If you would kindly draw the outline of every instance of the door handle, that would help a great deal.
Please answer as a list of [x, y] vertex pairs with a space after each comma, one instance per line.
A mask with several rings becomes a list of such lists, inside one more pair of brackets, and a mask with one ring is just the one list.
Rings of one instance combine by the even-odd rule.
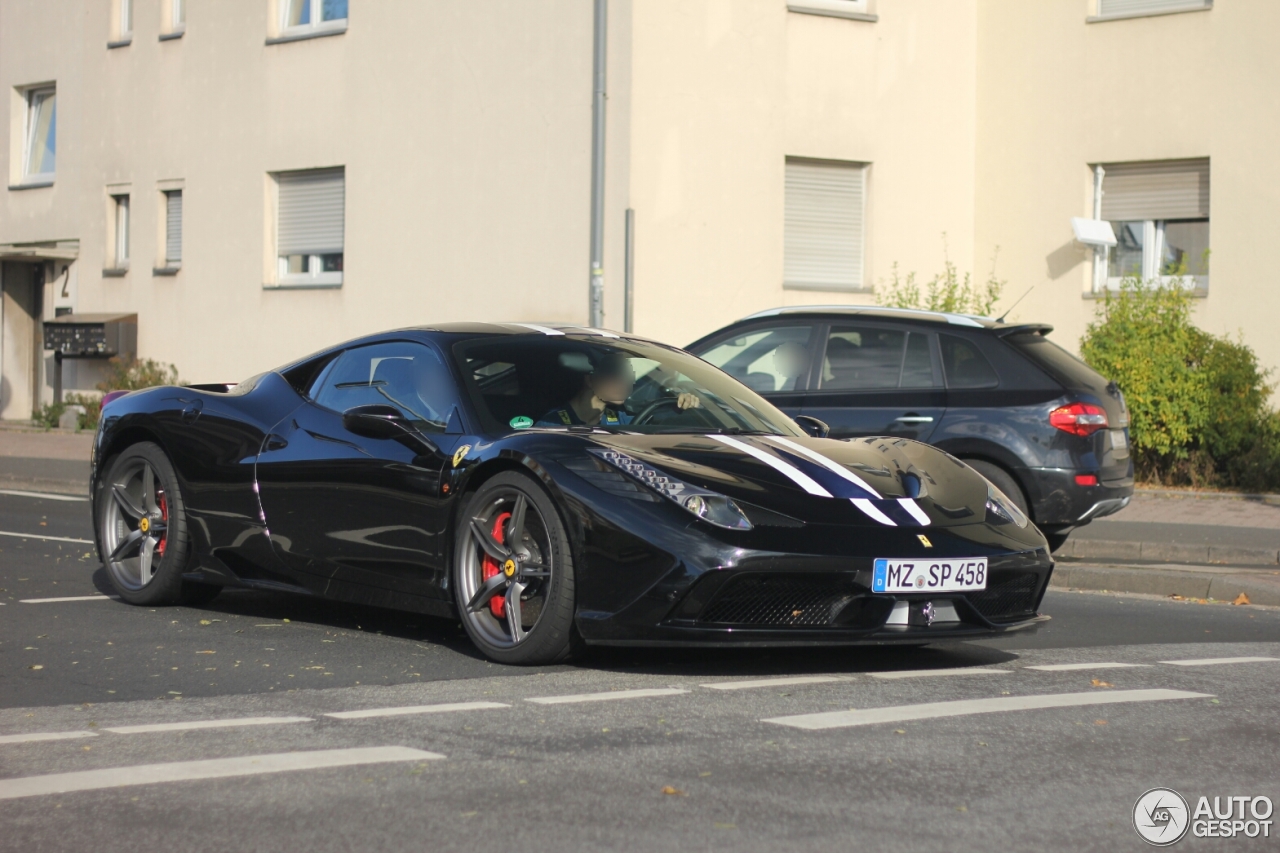
[[932, 423], [935, 419], [931, 416], [909, 415], [911, 414], [896, 418], [895, 421], [900, 423], [909, 424]]

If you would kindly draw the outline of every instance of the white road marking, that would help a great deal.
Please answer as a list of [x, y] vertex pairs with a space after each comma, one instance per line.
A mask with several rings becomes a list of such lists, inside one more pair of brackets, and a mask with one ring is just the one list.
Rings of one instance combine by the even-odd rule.
[[1141, 689], [1122, 691], [1099, 691], [1046, 695], [1016, 696], [928, 703], [912, 705], [797, 715], [766, 719], [761, 721], [809, 730], [817, 730], [989, 713], [1057, 708], [1198, 698], [1211, 698], [1212, 694], [1162, 689]]
[[51, 732], [35, 733], [0, 736], [0, 744], [33, 742], [84, 738], [97, 736], [96, 732], [80, 731], [66, 731], [62, 732]]
[[747, 443], [731, 437], [722, 435], [708, 435], [707, 437], [732, 447], [753, 457], [778, 471], [811, 494], [823, 497], [833, 497], [831, 493], [807, 475], [791, 464], [767, 452], [754, 447]]
[[242, 718], [148, 724], [104, 728], [101, 730], [118, 734], [130, 734], [163, 732], [278, 724], [312, 722], [313, 718], [303, 717], [248, 717]]
[[90, 498], [83, 496], [16, 490], [0, 489], [0, 495], [23, 497], [60, 501], [86, 502]]
[[883, 679], [900, 679], [922, 677], [969, 675], [976, 674], [1009, 674], [1009, 670], [985, 668], [958, 668], [954, 669], [928, 669], [897, 671], [875, 672], [867, 673], [873, 677]]
[[781, 436], [769, 436], [768, 441], [781, 445], [814, 461], [848, 481], [863, 489], [877, 499], [881, 497], [879, 493], [861, 478], [824, 455], [816, 452], [796, 442]]
[[1276, 662], [1280, 659], [1272, 657], [1232, 657], [1230, 658], [1219, 658], [1191, 659], [1160, 661], [1160, 663], [1181, 666], [1205, 666], [1260, 662]]
[[690, 691], [674, 688], [652, 688], [650, 689], [637, 689], [570, 695], [527, 698], [526, 701], [534, 703], [548, 705], [606, 701], [684, 694]]
[[91, 540], [75, 538], [33, 534], [16, 532], [0, 531], [0, 536], [6, 536], [20, 538], [24, 538], [48, 541], [54, 541], [93, 545], [95, 543]]
[[1101, 662], [1097, 663], [1078, 663], [1043, 665], [1035, 665], [1023, 667], [1023, 669], [1054, 672], [1061, 671], [1073, 671], [1103, 669], [1132, 668], [1147, 667], [1151, 665], [1114, 662]]
[[928, 516], [915, 502], [912, 498], [900, 498], [897, 502], [922, 526], [929, 526], [931, 522]]
[[323, 716], [339, 719], [354, 719], [461, 711], [508, 708], [510, 704], [482, 701], [474, 702], [448, 703], [429, 705], [381, 708], [355, 711], [328, 713]]
[[0, 800], [127, 786], [258, 775], [291, 771], [320, 769], [369, 764], [443, 759], [444, 755], [411, 748], [395, 746], [310, 751], [132, 766], [0, 780]]
[[850, 680], [846, 677], [826, 676], [798, 676], [752, 680], [720, 682], [701, 684], [705, 688], [720, 690], [734, 690], [764, 688], [845, 681]]
[[101, 600], [106, 601], [115, 600], [119, 600], [119, 596], [109, 596], [108, 595], [97, 595], [60, 597], [52, 598], [41, 598], [20, 600], [19, 603], [36, 604], [81, 601], [92, 601]]
[[897, 526], [896, 522], [886, 515], [869, 500], [855, 498], [850, 500], [857, 508], [873, 519], [887, 526]]

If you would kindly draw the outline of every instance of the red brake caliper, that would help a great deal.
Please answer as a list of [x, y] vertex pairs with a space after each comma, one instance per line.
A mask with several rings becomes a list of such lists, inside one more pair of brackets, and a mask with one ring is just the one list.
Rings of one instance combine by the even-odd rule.
[[[501, 572], [502, 568], [497, 560], [485, 553], [482, 563], [482, 584]], [[492, 536], [501, 544], [505, 544], [505, 524], [512, 514], [508, 512], [503, 512], [496, 517], [493, 525]], [[499, 619], [505, 618], [505, 602], [503, 598], [495, 595], [488, 602], [492, 614]]]
[[167, 528], [168, 518], [167, 501], [162, 490], [157, 492], [157, 504], [161, 514], [161, 517], [165, 524], [165, 531], [161, 536], [156, 546], [156, 552], [163, 556], [167, 541]]

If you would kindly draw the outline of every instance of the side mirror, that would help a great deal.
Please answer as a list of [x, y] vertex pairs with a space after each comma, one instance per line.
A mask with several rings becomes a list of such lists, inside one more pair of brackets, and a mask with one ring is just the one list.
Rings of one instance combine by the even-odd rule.
[[398, 410], [390, 405], [380, 404], [373, 404], [354, 407], [345, 411], [342, 416], [343, 426], [352, 433], [366, 437], [384, 439], [400, 438], [413, 431]]
[[813, 437], [825, 438], [829, 436], [830, 429], [827, 423], [817, 418], [810, 416], [800, 415], [793, 418], [794, 422], [805, 432], [809, 435]]

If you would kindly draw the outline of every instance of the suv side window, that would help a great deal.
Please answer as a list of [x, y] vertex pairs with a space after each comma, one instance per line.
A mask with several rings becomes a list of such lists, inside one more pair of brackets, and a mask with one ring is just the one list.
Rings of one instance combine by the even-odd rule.
[[928, 334], [866, 325], [855, 326], [839, 325], [831, 327], [822, 366], [820, 384], [821, 390], [862, 390], [930, 388], [935, 386], [932, 360]]
[[945, 334], [938, 334], [946, 383], [949, 388], [965, 389], [992, 388], [998, 386], [999, 382], [997, 373], [986, 358], [973, 343], [961, 337]]
[[351, 349], [345, 352], [318, 377], [309, 395], [317, 405], [341, 413], [353, 407], [376, 404], [391, 405], [418, 428], [427, 432], [444, 432], [447, 420], [456, 401], [452, 379], [442, 360], [433, 349], [418, 343], [404, 342], [388, 342]]
[[722, 340], [699, 354], [705, 360], [728, 373], [758, 393], [793, 392], [804, 391], [807, 387], [811, 358], [813, 327], [805, 323], [772, 326], [754, 327], [731, 338]]

